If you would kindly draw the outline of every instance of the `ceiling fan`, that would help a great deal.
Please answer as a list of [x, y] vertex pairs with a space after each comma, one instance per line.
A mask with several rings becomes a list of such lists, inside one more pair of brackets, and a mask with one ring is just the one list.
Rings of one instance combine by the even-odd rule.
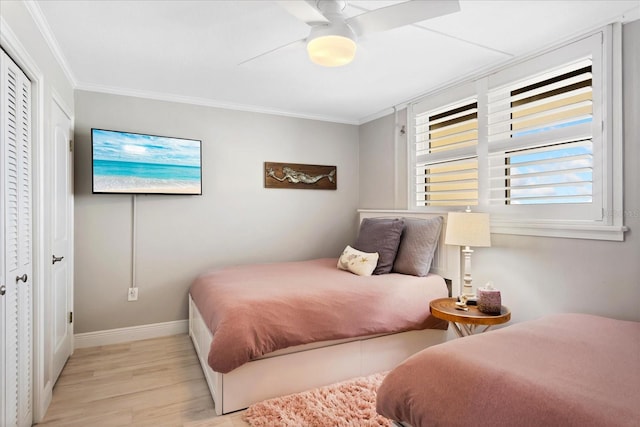
[[345, 65], [353, 60], [357, 46], [356, 42], [359, 38], [375, 32], [380, 32], [460, 11], [459, 0], [411, 0], [372, 10], [350, 18], [343, 14], [347, 2], [343, 0], [285, 0], [275, 2], [295, 17], [308, 24], [311, 28], [309, 36], [305, 39], [296, 41], [269, 51], [243, 62], [244, 63], [291, 45], [306, 42], [308, 55], [313, 62], [323, 66], [333, 67]]

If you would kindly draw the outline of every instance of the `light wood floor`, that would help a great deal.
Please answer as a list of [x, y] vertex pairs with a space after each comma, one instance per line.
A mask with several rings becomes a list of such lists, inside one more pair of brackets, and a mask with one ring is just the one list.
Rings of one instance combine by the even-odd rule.
[[107, 426], [177, 426], [200, 427], [208, 426], [227, 427], [248, 426], [241, 418], [242, 412], [216, 418], [212, 400], [190, 339], [186, 334], [168, 337], [92, 348], [77, 349], [67, 363], [54, 388], [52, 402], [43, 421], [38, 426], [92, 427]]

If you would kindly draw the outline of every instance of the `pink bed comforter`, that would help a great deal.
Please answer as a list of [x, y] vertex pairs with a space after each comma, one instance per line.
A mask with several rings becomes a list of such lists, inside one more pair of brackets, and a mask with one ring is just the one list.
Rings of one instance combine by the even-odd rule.
[[582, 314], [560, 314], [453, 341], [426, 349], [408, 359], [388, 374], [378, 391], [377, 408], [379, 413], [394, 420], [408, 422], [414, 427], [431, 426], [619, 426], [640, 426], [640, 323]]
[[237, 266], [209, 272], [198, 277], [191, 286], [190, 293], [213, 337], [207, 362], [215, 372], [227, 373], [245, 363], [282, 348], [312, 342], [428, 328], [446, 328], [446, 323], [432, 317], [429, 312], [429, 300], [447, 296], [447, 288], [441, 276], [418, 277], [399, 274], [391, 274], [363, 277], [337, 269], [337, 259], [317, 259], [308, 261]]

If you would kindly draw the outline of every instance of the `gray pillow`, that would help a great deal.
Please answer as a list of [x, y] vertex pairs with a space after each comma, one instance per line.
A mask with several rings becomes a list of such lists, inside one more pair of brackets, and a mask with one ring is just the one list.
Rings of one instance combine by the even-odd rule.
[[426, 276], [429, 272], [438, 242], [442, 227], [443, 220], [441, 216], [433, 218], [427, 219], [404, 218], [405, 227], [393, 267], [393, 272], [417, 276]]
[[362, 220], [358, 237], [354, 246], [355, 249], [365, 252], [372, 253], [377, 252], [379, 256], [378, 262], [373, 274], [376, 275], [390, 273], [395, 259], [404, 225], [404, 220], [396, 218], [366, 218]]

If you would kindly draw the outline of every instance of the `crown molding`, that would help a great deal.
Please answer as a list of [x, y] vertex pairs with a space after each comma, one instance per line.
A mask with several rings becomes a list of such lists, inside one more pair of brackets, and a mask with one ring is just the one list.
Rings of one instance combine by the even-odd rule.
[[26, 0], [23, 2], [35, 22], [37, 27], [48, 45], [54, 57], [74, 89], [77, 85], [77, 81], [55, 37], [38, 4], [33, 0]]
[[78, 90], [133, 97], [194, 105], [247, 112], [259, 113], [304, 119], [352, 125], [360, 125], [359, 121], [345, 119], [341, 117], [337, 117], [298, 113], [258, 106], [232, 103], [217, 101], [211, 99], [192, 97], [166, 93], [122, 88], [93, 84], [78, 83], [74, 89]]
[[407, 107], [408, 103], [402, 103], [404, 104], [399, 104], [394, 107], [390, 107], [376, 113], [361, 118], [357, 124], [362, 125], [367, 123], [378, 119], [392, 114], [396, 111], [399, 111]]
[[620, 21], [622, 24], [626, 24], [640, 19], [640, 5], [639, 5], [635, 7], [634, 7], [623, 13], [624, 14], [620, 17]]

